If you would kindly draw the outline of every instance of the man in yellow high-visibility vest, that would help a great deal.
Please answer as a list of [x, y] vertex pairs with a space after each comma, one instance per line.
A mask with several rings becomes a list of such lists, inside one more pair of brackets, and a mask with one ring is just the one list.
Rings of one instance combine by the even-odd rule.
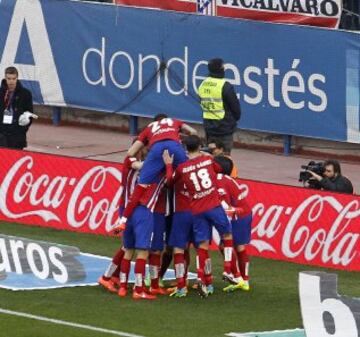
[[204, 126], [208, 145], [211, 144], [220, 139], [223, 142], [225, 153], [230, 154], [233, 144], [233, 134], [237, 127], [237, 123], [240, 118], [241, 114], [240, 104], [235, 92], [234, 87], [224, 79], [225, 73], [223, 60], [219, 58], [216, 58], [209, 61], [208, 64], [209, 75], [201, 84], [198, 90], [198, 92], [201, 102], [201, 106], [203, 113]]

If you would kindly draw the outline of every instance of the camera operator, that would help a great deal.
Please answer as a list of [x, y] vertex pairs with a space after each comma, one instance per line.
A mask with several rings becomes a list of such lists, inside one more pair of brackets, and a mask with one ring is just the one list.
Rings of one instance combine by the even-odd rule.
[[310, 170], [307, 171], [312, 175], [312, 179], [317, 180], [321, 189], [331, 191], [344, 193], [353, 194], [353, 187], [351, 181], [345, 177], [341, 175], [341, 170], [340, 163], [336, 160], [329, 160], [324, 162], [323, 167], [324, 165], [324, 172], [322, 176]]

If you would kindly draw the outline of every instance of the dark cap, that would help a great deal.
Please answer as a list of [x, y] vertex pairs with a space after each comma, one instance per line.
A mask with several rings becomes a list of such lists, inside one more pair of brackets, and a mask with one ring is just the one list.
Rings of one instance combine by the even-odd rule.
[[224, 63], [223, 59], [219, 58], [215, 58], [208, 61], [208, 69], [210, 73], [219, 73], [223, 72], [224, 68], [223, 70]]

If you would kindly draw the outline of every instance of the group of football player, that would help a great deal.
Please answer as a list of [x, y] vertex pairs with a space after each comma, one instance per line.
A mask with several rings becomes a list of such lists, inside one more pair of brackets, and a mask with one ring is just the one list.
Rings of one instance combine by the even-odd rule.
[[[124, 162], [122, 176], [122, 191], [119, 223], [114, 229], [114, 233], [122, 233], [123, 239], [122, 247], [117, 251], [104, 274], [99, 279], [99, 284], [122, 297], [128, 296], [128, 282], [132, 259], [136, 255], [134, 270], [135, 282], [132, 293], [133, 299], [156, 299], [156, 295], [167, 295], [178, 298], [186, 297], [188, 292], [188, 282], [187, 277], [190, 261], [189, 249], [193, 246], [196, 250], [196, 261], [197, 281], [193, 286], [202, 297], [207, 297], [214, 292], [211, 259], [209, 255], [209, 247], [212, 241], [214, 227], [218, 232], [220, 239], [218, 246], [224, 260], [222, 278], [229, 283], [223, 290], [229, 293], [238, 289], [246, 291], [250, 290], [248, 273], [249, 261], [245, 246], [250, 242], [252, 213], [244, 198], [243, 191], [235, 178], [230, 176], [233, 171], [233, 162], [228, 156], [215, 156], [202, 152], [201, 140], [195, 129], [180, 121], [160, 113], [138, 136], [130, 148]], [[165, 289], [162, 279], [171, 262], [173, 259], [177, 286]], [[148, 279], [145, 274], [147, 261], [149, 265]], [[180, 134], [187, 134], [182, 140]]]

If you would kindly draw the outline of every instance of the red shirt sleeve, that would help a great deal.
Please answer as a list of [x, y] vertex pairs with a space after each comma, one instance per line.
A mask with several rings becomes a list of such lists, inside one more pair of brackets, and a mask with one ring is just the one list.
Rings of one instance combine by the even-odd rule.
[[173, 169], [172, 164], [167, 164], [166, 167], [166, 183], [169, 187], [170, 186], [173, 184], [173, 173], [174, 173]]
[[178, 128], [180, 130], [184, 123], [183, 122], [179, 120], [174, 120], [176, 121], [176, 125]]
[[228, 183], [229, 189], [229, 190], [232, 202], [232, 206], [236, 207], [240, 206], [239, 199], [241, 192], [238, 185], [237, 184], [233, 179], [229, 179], [229, 185]]
[[181, 165], [179, 165], [174, 172], [172, 176], [172, 182], [173, 186], [180, 178], [181, 180]]
[[217, 162], [213, 162], [213, 168], [216, 173], [222, 173], [222, 167]]
[[149, 140], [150, 136], [149, 138], [149, 129], [150, 131], [149, 127], [147, 127], [138, 135], [137, 140], [141, 141], [143, 144], [147, 144]]
[[124, 166], [128, 169], [132, 169], [132, 164], [138, 160], [134, 157], [126, 157], [124, 161]]

